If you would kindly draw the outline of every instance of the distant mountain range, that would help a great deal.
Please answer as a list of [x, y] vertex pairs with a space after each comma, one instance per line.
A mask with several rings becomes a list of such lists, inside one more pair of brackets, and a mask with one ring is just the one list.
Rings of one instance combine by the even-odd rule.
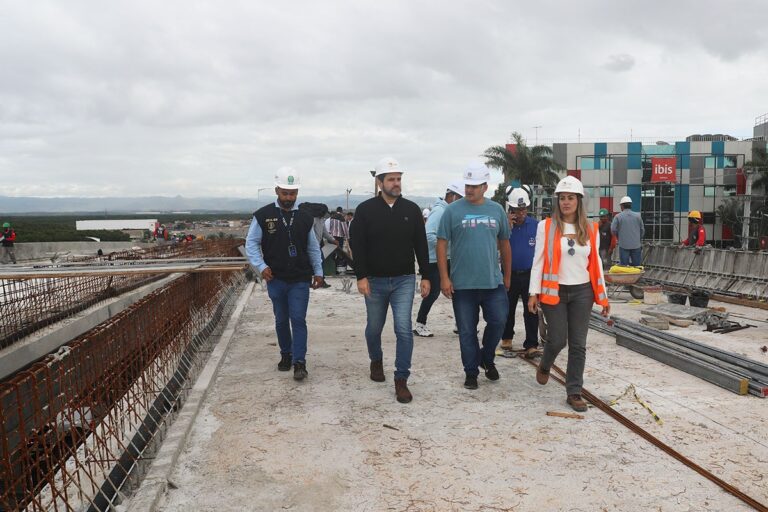
[[[156, 213], [187, 212], [203, 213], [210, 212], [251, 212], [274, 198], [263, 194], [258, 203], [255, 198], [246, 199], [240, 198], [190, 198], [179, 196], [172, 197], [160, 196], [138, 197], [14, 197], [0, 196], [0, 213], [10, 214], [53, 213], [133, 213]], [[325, 203], [332, 210], [339, 206], [347, 208], [346, 195], [326, 196], [300, 196], [300, 201], [318, 202]], [[437, 197], [405, 196], [424, 208], [434, 203]], [[370, 196], [349, 195], [349, 208], [354, 208]]]

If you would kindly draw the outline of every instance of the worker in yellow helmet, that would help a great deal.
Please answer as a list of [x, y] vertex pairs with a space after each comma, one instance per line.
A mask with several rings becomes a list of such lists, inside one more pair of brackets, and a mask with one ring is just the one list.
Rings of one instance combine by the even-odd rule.
[[689, 225], [688, 232], [688, 238], [682, 241], [682, 246], [701, 247], [705, 244], [706, 238], [706, 233], [702, 223], [702, 217], [700, 211], [692, 210], [688, 216]]

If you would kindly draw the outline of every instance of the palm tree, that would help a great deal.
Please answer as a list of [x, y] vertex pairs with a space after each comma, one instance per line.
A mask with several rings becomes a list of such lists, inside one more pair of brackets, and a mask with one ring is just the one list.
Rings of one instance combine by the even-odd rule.
[[768, 191], [768, 152], [765, 147], [761, 148], [757, 147], [753, 149], [752, 160], [745, 163], [745, 167], [751, 168], [757, 172], [759, 176], [753, 183], [753, 187], [763, 187]]
[[533, 185], [539, 184], [548, 187], [553, 187], [560, 180], [560, 176], [556, 171], [564, 168], [553, 160], [553, 152], [550, 147], [541, 145], [531, 147], [527, 146], [521, 134], [515, 131], [512, 135], [516, 148], [513, 152], [502, 146], [493, 146], [487, 149], [482, 156], [486, 158], [486, 165], [501, 170], [507, 183], [513, 180], [518, 180], [522, 183]]

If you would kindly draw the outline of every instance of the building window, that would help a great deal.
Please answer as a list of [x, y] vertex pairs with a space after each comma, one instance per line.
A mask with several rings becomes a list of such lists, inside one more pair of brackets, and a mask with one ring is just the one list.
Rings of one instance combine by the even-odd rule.
[[716, 193], [716, 187], [712, 185], [705, 185], [703, 191], [704, 198], [705, 197], [715, 197]]
[[727, 155], [725, 156], [724, 157], [724, 168], [736, 168], [737, 164], [737, 157], [734, 155]]
[[723, 196], [726, 197], [735, 196], [737, 192], [736, 187], [736, 185], [724, 185], [722, 188], [723, 192]]
[[704, 167], [709, 169], [710, 168], [714, 169], [716, 166], [716, 157], [712, 156], [709, 156], [705, 157], [705, 163]]
[[613, 197], [613, 187], [611, 186], [604, 186], [600, 187], [600, 197]]
[[702, 223], [705, 224], [715, 224], [716, 220], [716, 216], [715, 212], [702, 212]]

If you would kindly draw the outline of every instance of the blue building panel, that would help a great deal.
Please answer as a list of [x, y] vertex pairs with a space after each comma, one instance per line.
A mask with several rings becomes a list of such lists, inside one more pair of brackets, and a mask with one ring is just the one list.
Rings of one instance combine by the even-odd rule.
[[674, 205], [674, 210], [677, 212], [689, 212], [689, 184], [680, 184], [675, 186]]
[[594, 143], [594, 157], [595, 155], [594, 169], [603, 169], [607, 168], [606, 164], [607, 148], [607, 143]]
[[641, 204], [642, 204], [641, 199], [641, 190], [642, 184], [628, 184], [627, 187], [627, 194], [631, 199], [633, 205], [638, 205], [638, 211]]
[[677, 156], [677, 169], [690, 169], [690, 142], [675, 142], [675, 152]]
[[627, 164], [628, 169], [642, 169], [642, 143], [638, 142], [630, 142], [627, 146], [628, 159]]
[[715, 164], [717, 169], [721, 169], [724, 167], [724, 163], [725, 143], [724, 141], [712, 141], [712, 153], [716, 158], [716, 162]]

